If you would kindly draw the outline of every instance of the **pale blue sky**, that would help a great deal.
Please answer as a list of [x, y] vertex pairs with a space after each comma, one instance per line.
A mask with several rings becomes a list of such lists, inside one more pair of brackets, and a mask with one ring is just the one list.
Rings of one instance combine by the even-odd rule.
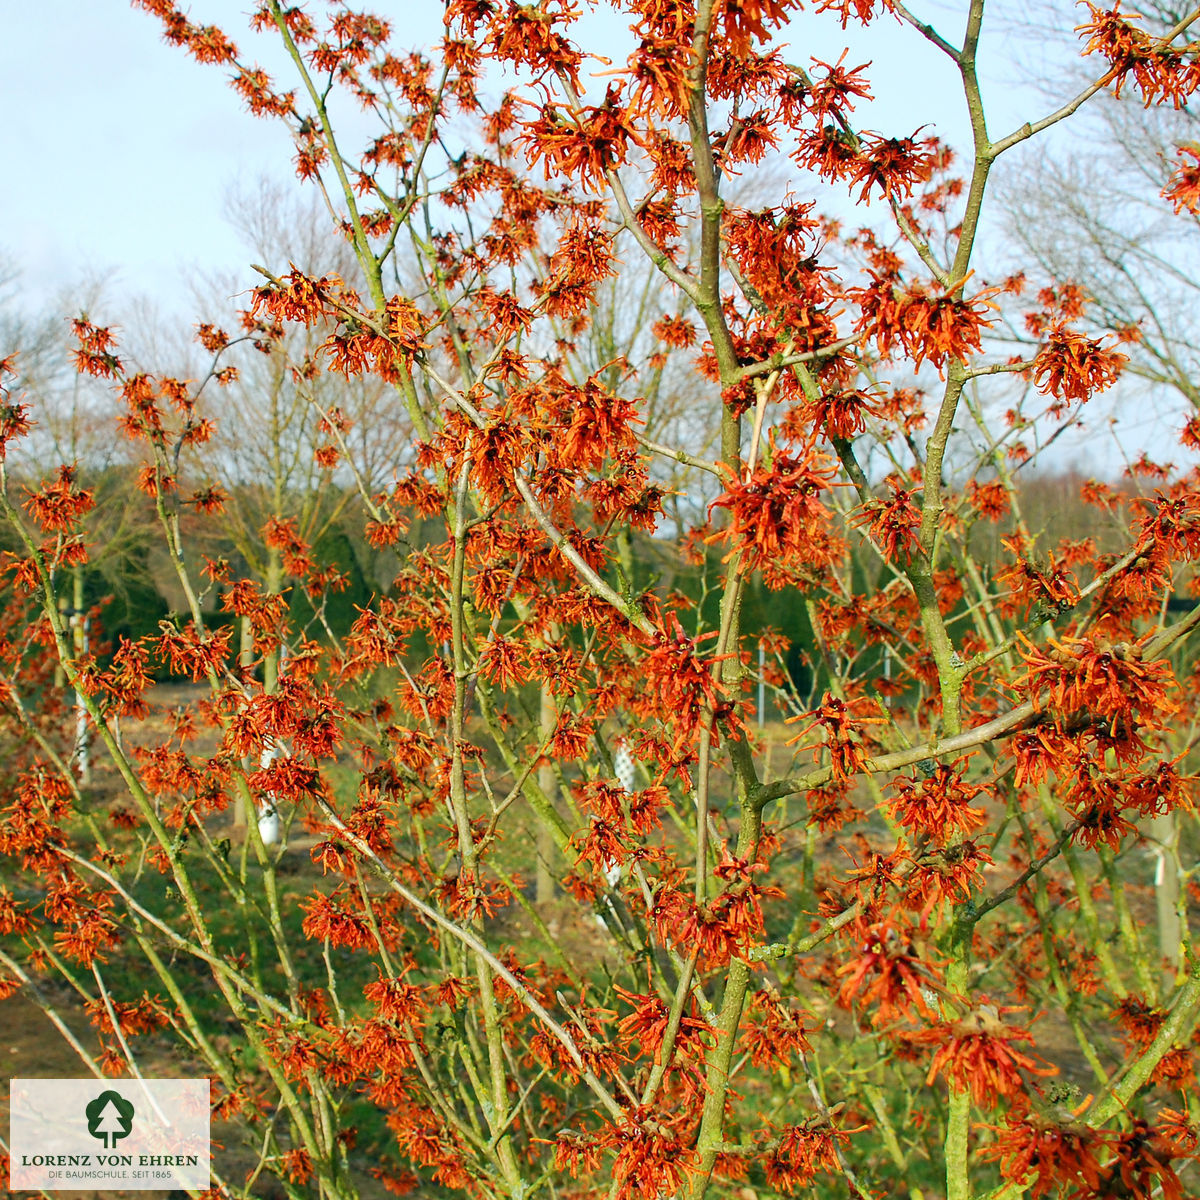
[[[220, 69], [196, 65], [180, 50], [163, 44], [158, 23], [123, 0], [0, 0], [0, 89], [7, 117], [0, 127], [0, 249], [22, 270], [26, 302], [39, 304], [85, 275], [116, 271], [111, 296], [145, 296], [188, 321], [187, 274], [198, 263], [213, 271], [243, 270], [248, 256], [221, 214], [229, 189], [262, 177], [291, 179], [291, 146], [281, 125], [248, 117]], [[865, 33], [854, 26], [844, 34], [832, 18], [804, 13], [785, 35], [798, 62], [812, 55], [834, 61], [849, 41], [851, 63], [872, 59], [876, 103], [859, 111], [862, 124], [902, 136], [937, 114], [936, 131], [953, 144], [965, 141], [965, 119], [952, 65], [913, 31], [886, 17]], [[1045, 110], [1045, 100], [1029, 87], [1017, 87], [1004, 31], [993, 27], [985, 43], [985, 80], [998, 133]], [[272, 42], [251, 36], [245, 21], [248, 0], [194, 0], [191, 19], [218, 25], [270, 70], [279, 63]], [[428, 45], [440, 32], [442, 5], [435, 0], [378, 0], [374, 8], [395, 21], [406, 45]], [[589, 50], [622, 56], [620, 24], [607, 8], [588, 19]], [[914, 7], [956, 41], [960, 35], [962, 5], [914, 0]]]
[[[14, 301], [32, 318], [54, 306], [63, 316], [75, 314], [80, 280], [109, 275], [101, 318], [129, 329], [140, 324], [139, 299], [157, 309], [163, 329], [188, 330], [198, 318], [190, 283], [199, 273], [237, 281], [230, 290], [240, 293], [260, 281], [247, 265], [252, 258], [223, 215], [227, 195], [238, 187], [251, 192], [263, 176], [295, 187], [290, 140], [280, 124], [250, 118], [218, 68], [200, 66], [161, 39], [159, 23], [122, 0], [0, 0], [0, 91], [6, 118], [0, 125], [0, 254], [23, 272]], [[876, 100], [856, 113], [858, 126], [904, 137], [925, 123], [956, 148], [968, 143], [962, 96], [953, 64], [911, 29], [886, 16], [868, 29], [841, 30], [835, 19], [804, 11], [783, 34], [791, 60], [806, 63], [809, 55], [833, 62], [848, 45], [851, 65], [870, 60]], [[999, 137], [1069, 96], [1080, 64], [1071, 28], [1081, 18], [1073, 0], [989, 0], [980, 64], [992, 134]], [[245, 17], [252, 0], [191, 0], [191, 19], [220, 26], [269, 71], [281, 66], [274, 42], [250, 34]], [[442, 31], [440, 0], [375, 0], [375, 10], [394, 19], [404, 46], [430, 46]], [[1122, 469], [1106, 419], [1117, 405], [1115, 392], [1088, 407], [1088, 433], [1072, 436], [1071, 445], [1087, 445], [1088, 470]], [[623, 25], [605, 4], [588, 15], [581, 37], [587, 50], [624, 60]], [[961, 39], [965, 0], [909, 0], [914, 11], [955, 42]], [[1004, 157], [993, 174], [994, 183], [1018, 185], [1028, 164], [1056, 150], [1054, 137]], [[1032, 5], [1040, 5], [1058, 31], [1052, 36], [1011, 35], [1008, 27], [1026, 21]], [[1139, 438], [1138, 422], [1163, 423], [1160, 406], [1121, 406], [1122, 426]], [[986, 276], [1013, 264], [985, 224], [982, 256]], [[1060, 143], [1087, 141], [1074, 121]], [[363, 143], [371, 132], [356, 116]]]

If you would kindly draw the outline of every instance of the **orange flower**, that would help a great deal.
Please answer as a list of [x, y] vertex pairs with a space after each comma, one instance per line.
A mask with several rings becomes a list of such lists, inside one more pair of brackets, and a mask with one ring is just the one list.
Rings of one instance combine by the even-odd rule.
[[748, 481], [735, 480], [712, 506], [730, 510], [729, 528], [722, 534], [742, 556], [748, 570], [772, 568], [768, 583], [778, 589], [784, 581], [778, 572], [779, 565], [804, 566], [816, 571], [841, 558], [842, 543], [831, 533], [831, 515], [821, 499], [821, 493], [829, 487], [834, 475], [833, 462], [810, 448], [796, 456], [776, 454], [769, 466], [758, 467]]
[[70, 532], [80, 518], [94, 507], [93, 492], [89, 489], [78, 488], [76, 480], [76, 467], [63, 465], [59, 469], [57, 479], [53, 482], [43, 481], [38, 491], [26, 490], [27, 498], [23, 505], [47, 533]]
[[812, 1122], [802, 1125], [789, 1126], [765, 1163], [765, 1174], [771, 1187], [789, 1194], [808, 1184], [819, 1171], [836, 1174], [840, 1171], [837, 1149], [838, 1142], [848, 1142], [848, 1132], [835, 1129], [821, 1118], [814, 1118]]
[[811, 1051], [804, 1020], [808, 1014], [797, 1011], [785, 1004], [777, 992], [768, 986], [753, 993], [748, 1010], [748, 1021], [742, 1035], [741, 1044], [744, 1051], [750, 1055], [752, 1064], [757, 1067], [787, 1067], [797, 1055]]
[[1050, 327], [1048, 339], [1035, 358], [1033, 368], [1036, 385], [1039, 391], [1061, 399], [1086, 401], [1094, 394], [1111, 387], [1118, 377], [1127, 359], [1126, 355], [1103, 347], [1100, 342], [1071, 331], [1063, 322], [1057, 322]]
[[996, 1142], [980, 1151], [982, 1159], [999, 1161], [1002, 1178], [1013, 1184], [1025, 1184], [1030, 1187], [1034, 1200], [1057, 1191], [1063, 1185], [1078, 1188], [1077, 1195], [1100, 1195], [1101, 1171], [1095, 1152], [1102, 1143], [1102, 1134], [1074, 1121], [1060, 1123], [1025, 1110], [1009, 1112], [1004, 1129], [996, 1129]]
[[934, 1015], [927, 996], [936, 980], [931, 966], [920, 959], [913, 945], [897, 925], [891, 920], [870, 925], [856, 924], [855, 930], [859, 943], [857, 956], [838, 968], [835, 975], [844, 979], [837, 995], [837, 1002], [848, 1009], [854, 1001], [865, 1006], [877, 1005], [869, 1016], [874, 1025], [886, 1024], [914, 1009], [929, 1018]]
[[825, 742], [813, 748], [814, 759], [819, 759], [822, 749], [828, 749], [835, 779], [845, 780], [861, 770], [869, 746], [865, 730], [867, 726], [887, 724], [877, 702], [869, 697], [860, 697], [846, 702], [826, 693], [820, 706], [814, 712], [786, 719], [788, 724], [810, 717], [810, 723], [787, 742], [788, 746], [794, 744], [819, 727], [826, 732]]
[[971, 806], [971, 801], [984, 790], [982, 786], [969, 785], [963, 780], [961, 771], [964, 760], [959, 760], [953, 764], [937, 763], [930, 776], [923, 779], [900, 777], [892, 781], [891, 787], [899, 794], [889, 803], [893, 814], [902, 826], [931, 838], [937, 845], [943, 845], [957, 834], [967, 834], [987, 823], [986, 813]]
[[1181, 146], [1171, 175], [1161, 194], [1173, 203], [1176, 213], [1185, 208], [1193, 214], [1200, 212], [1200, 150], [1193, 146]]
[[993, 1108], [1001, 1098], [1011, 1099], [1024, 1093], [1025, 1083], [1022, 1071], [1041, 1076], [1057, 1075], [1057, 1067], [1039, 1064], [1037, 1059], [1015, 1048], [1015, 1042], [1034, 1042], [1033, 1036], [1027, 1031], [1006, 1025], [1000, 1018], [1001, 1010], [989, 1004], [980, 1004], [967, 1017], [948, 1025], [936, 1027], [922, 1034], [922, 1040], [942, 1043], [933, 1058], [926, 1079], [928, 1085], [943, 1073], [956, 1091], [969, 1090], [976, 1105]]
[[1141, 655], [1149, 635], [1132, 644], [1110, 644], [1106, 639], [1066, 637], [1060, 641], [1050, 640], [1046, 652], [1030, 644], [1025, 659], [1028, 670], [1022, 680], [1035, 702], [1046, 693], [1057, 708], [1066, 713], [1091, 711], [1107, 719], [1111, 733], [1121, 731], [1131, 736], [1138, 724], [1157, 729], [1178, 707], [1168, 694], [1175, 681], [1169, 663], [1161, 660], [1147, 663]]
[[633, 1106], [626, 1111], [619, 1125], [606, 1127], [603, 1136], [605, 1142], [616, 1152], [612, 1170], [618, 1200], [662, 1194], [669, 1195], [677, 1193], [687, 1180], [695, 1155], [681, 1133], [659, 1122], [658, 1115], [638, 1106]]
[[866, 527], [872, 539], [887, 559], [894, 562], [908, 557], [914, 550], [921, 519], [920, 511], [912, 500], [915, 491], [903, 487], [900, 480], [890, 475], [887, 482], [892, 494], [890, 500], [872, 500], [864, 504], [852, 523], [859, 527]]

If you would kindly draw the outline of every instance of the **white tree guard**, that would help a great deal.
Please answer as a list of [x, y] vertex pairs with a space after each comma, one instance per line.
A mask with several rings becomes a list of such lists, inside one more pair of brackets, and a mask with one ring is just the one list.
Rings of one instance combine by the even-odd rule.
[[626, 739], [622, 738], [616, 742], [616, 751], [614, 757], [614, 769], [617, 780], [625, 791], [633, 791], [636, 780], [636, 763], [629, 749]]

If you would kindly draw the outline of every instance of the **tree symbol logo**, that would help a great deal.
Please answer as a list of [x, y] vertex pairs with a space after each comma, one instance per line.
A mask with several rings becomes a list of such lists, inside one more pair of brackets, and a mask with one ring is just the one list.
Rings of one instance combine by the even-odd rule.
[[113, 1150], [116, 1141], [129, 1135], [135, 1111], [134, 1104], [115, 1091], [106, 1090], [90, 1102], [85, 1109], [89, 1133], [94, 1137], [103, 1141], [106, 1149]]

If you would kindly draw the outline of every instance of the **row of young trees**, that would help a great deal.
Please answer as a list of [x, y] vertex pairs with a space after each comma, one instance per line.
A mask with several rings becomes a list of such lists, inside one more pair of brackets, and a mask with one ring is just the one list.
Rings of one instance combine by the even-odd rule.
[[[1011, 133], [990, 125], [978, 74], [984, 0], [941, 29], [892, 0], [823, 0], [811, 14], [784, 0], [612, 0], [631, 30], [628, 60], [613, 67], [580, 49], [570, 3], [450, 0], [438, 46], [405, 51], [380, 15], [264, 0], [250, 22], [282, 47], [293, 82], [274, 82], [226, 36], [163, 0], [137, 0], [181, 50], [226, 71], [253, 115], [278, 120], [343, 242], [307, 256], [266, 235], [246, 311], [200, 314], [201, 367], [159, 366], [86, 314], [73, 323], [77, 372], [105, 386], [178, 597], [178, 613], [102, 657], [79, 638], [77, 579], [102, 561], [131, 505], [107, 505], [70, 448], [54, 471], [29, 475], [47, 443], [32, 372], [0, 405], [0, 502], [9, 535], [0, 644], [9, 798], [0, 807], [0, 987], [26, 990], [58, 1017], [47, 973], [73, 987], [99, 1033], [102, 1070], [138, 1072], [148, 1036], [166, 1032], [213, 1082], [213, 1114], [246, 1149], [217, 1158], [212, 1194], [351, 1197], [379, 1190], [490, 1197], [743, 1195], [1181, 1197], [1196, 1189], [1199, 974], [1188, 923], [1195, 906], [1193, 559], [1200, 551], [1200, 476], [1176, 461], [1196, 449], [1195, 392], [1166, 277], [1143, 282], [1148, 242], [1115, 242], [1085, 213], [1109, 269], [1142, 291], [1106, 289], [1092, 252], [1042, 280], [1051, 252], [989, 282], [975, 272], [996, 164], [1107, 102], [1183, 114], [1200, 80], [1190, 11], [1144, 19], [1086, 4], [1080, 29], [1086, 78], [1072, 98]], [[973, 139], [964, 164], [927, 129], [889, 137], [856, 123], [866, 68], [794, 59], [779, 31], [830, 19], [924, 39], [954, 65]], [[1123, 375], [1149, 381], [1157, 412], [1122, 484], [1080, 481], [1091, 524], [1068, 532], [1033, 513], [1024, 483]], [[316, 549], [350, 521], [388, 569], [345, 630], [326, 618], [346, 576]], [[1200, 200], [1195, 150], [1172, 144], [1148, 200], [1184, 244]], [[159, 733], [146, 722], [160, 665], [197, 685]], [[53, 681], [58, 666], [104, 766], [87, 781]], [[334, 118], [351, 100], [377, 124], [366, 147], [350, 148]], [[791, 726], [757, 722], [766, 695]]]

